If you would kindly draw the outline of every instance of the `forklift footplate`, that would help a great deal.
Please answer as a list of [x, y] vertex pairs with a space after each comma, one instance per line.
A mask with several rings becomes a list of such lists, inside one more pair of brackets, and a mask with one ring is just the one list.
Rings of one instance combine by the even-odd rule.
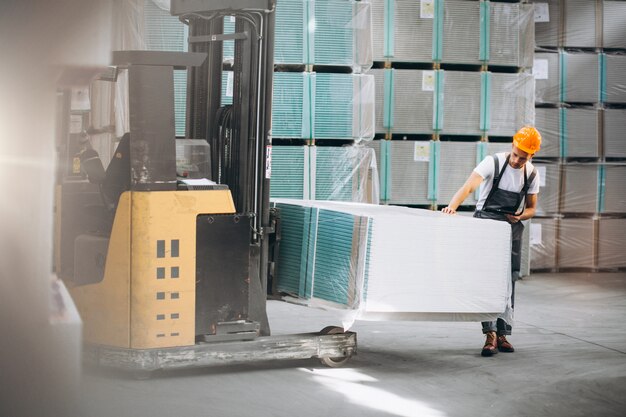
[[186, 368], [274, 360], [278, 360], [320, 358], [326, 365], [329, 361], [336, 366], [345, 363], [356, 351], [357, 342], [356, 333], [352, 332], [324, 334], [320, 332], [299, 334], [259, 337], [253, 340], [245, 341], [210, 343], [197, 343], [196, 345], [171, 348], [139, 349], [131, 349], [97, 345], [85, 345], [83, 351], [85, 361], [98, 366], [121, 369], [136, 372]]

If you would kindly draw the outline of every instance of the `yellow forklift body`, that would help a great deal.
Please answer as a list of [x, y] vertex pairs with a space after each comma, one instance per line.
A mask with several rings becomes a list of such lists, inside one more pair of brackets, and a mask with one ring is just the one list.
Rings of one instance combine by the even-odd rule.
[[235, 214], [235, 207], [229, 190], [203, 190], [199, 191], [188, 191], [124, 192], [121, 196], [117, 208], [108, 247], [104, 277], [101, 282], [72, 288], [71, 292], [84, 321], [84, 339], [85, 343], [136, 349], [188, 346], [195, 344], [196, 217], [200, 214]]

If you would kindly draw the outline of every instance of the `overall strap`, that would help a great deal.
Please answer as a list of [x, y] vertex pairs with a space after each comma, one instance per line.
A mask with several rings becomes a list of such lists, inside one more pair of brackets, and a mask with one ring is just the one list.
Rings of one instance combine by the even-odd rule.
[[510, 154], [507, 155], [504, 166], [503, 166], [501, 172], [499, 169], [499, 160], [496, 154], [493, 155], [494, 163], [494, 176], [491, 189], [486, 199], [485, 200], [484, 205], [486, 206], [488, 201], [490, 200], [497, 189], [502, 175], [506, 168], [509, 162]]

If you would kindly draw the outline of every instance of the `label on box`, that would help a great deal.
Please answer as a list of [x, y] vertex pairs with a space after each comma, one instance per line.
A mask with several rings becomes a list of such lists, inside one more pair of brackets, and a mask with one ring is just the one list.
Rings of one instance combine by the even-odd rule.
[[540, 187], [545, 187], [546, 185], [546, 167], [544, 166], [540, 166], [538, 167], [537, 168], [536, 166], [540, 181]]
[[531, 223], [530, 226], [530, 237], [529, 242], [531, 246], [541, 245], [542, 243], [542, 225], [537, 223]]
[[532, 72], [533, 75], [536, 80], [547, 79], [548, 79], [548, 71], [549, 69], [548, 60], [542, 59], [536, 59], [535, 58], [533, 67]]
[[434, 18], [435, 10], [435, 0], [421, 0], [420, 3], [420, 18], [425, 19], [432, 19]]
[[71, 93], [71, 110], [80, 111], [89, 111], [90, 109], [89, 87], [79, 87], [81, 88], [75, 87], [77, 88], [72, 88]]
[[69, 134], [78, 134], [82, 132], [83, 128], [82, 124], [83, 120], [83, 119], [82, 115], [78, 115], [74, 114], [70, 116]]
[[234, 72], [232, 71], [227, 71], [227, 75], [226, 92], [225, 91], [226, 97], [233, 97], [234, 74]]
[[266, 148], [266, 163], [265, 178], [267, 179], [271, 179], [272, 163], [272, 147], [273, 146], [269, 145]]
[[534, 3], [534, 21], [537, 22], [548, 22], [550, 21], [549, 12], [549, 7], [548, 3]]
[[430, 141], [416, 141], [414, 147], [414, 161], [419, 162], [428, 162], [430, 158]]
[[433, 71], [423, 71], [422, 80], [422, 91], [431, 91], [431, 92], [435, 90], [435, 72]]

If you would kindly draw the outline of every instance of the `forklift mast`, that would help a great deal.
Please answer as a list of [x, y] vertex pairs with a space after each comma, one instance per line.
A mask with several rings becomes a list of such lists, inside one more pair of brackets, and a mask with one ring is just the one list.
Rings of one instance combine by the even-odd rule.
[[[189, 52], [206, 53], [207, 58], [202, 65], [188, 68], [186, 138], [206, 138], [211, 148], [212, 179], [221, 184], [226, 184], [231, 191], [237, 213], [251, 217], [250, 241], [251, 245], [250, 278], [254, 279], [257, 272], [264, 295], [267, 290], [268, 258], [268, 233], [271, 229], [269, 205], [269, 177], [266, 173], [266, 162], [271, 144], [271, 116], [274, 44], [275, 0], [171, 0], [171, 13], [189, 26]], [[227, 69], [233, 73], [232, 105], [222, 106], [222, 87]], [[232, 63], [225, 63], [223, 57], [224, 41], [234, 41], [234, 59]], [[235, 33], [224, 35], [224, 18], [235, 17]]]

